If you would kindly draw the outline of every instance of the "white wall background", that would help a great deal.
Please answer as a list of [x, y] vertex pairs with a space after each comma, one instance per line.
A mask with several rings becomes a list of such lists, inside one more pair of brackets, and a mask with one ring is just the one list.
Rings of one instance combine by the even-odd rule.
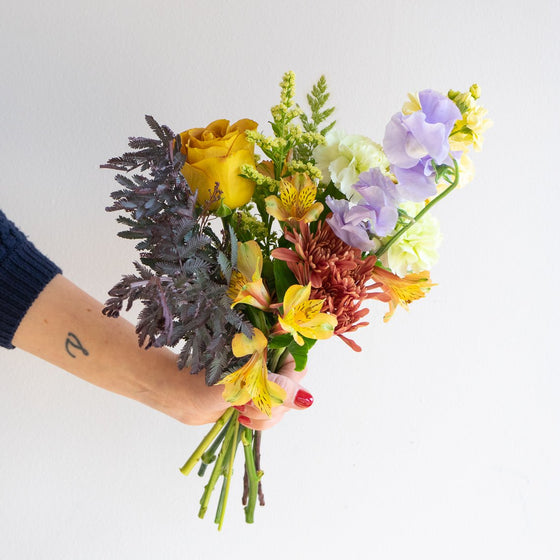
[[300, 100], [323, 72], [327, 76], [340, 128], [381, 140], [386, 121], [400, 108], [408, 90], [465, 88], [478, 81], [494, 124], [482, 153], [476, 156], [476, 181], [437, 208], [445, 240], [433, 277], [440, 285], [426, 298], [384, 325], [377, 310], [374, 323], [357, 337], [366, 351], [354, 355], [338, 341], [323, 344], [313, 358], [306, 384], [317, 400], [309, 411], [292, 414], [263, 440], [268, 507], [257, 510], [257, 524], [245, 526], [236, 484], [224, 530], [218, 534], [210, 519], [196, 519], [201, 481], [183, 477], [177, 470], [207, 429], [186, 427], [141, 405], [95, 388], [20, 351], [0, 352], [0, 557], [8, 559], [145, 559], [281, 557], [314, 558], [324, 554], [383, 559], [557, 559], [560, 553], [557, 533], [560, 510], [558, 307], [558, 118], [559, 4], [555, 0], [462, 2], [424, 1], [237, 1], [55, 0], [47, 1], [2, 0], [0, 24], [0, 206], [75, 282], [101, 300], [135, 257], [133, 243], [118, 239], [114, 215], [103, 212], [117, 183], [98, 164], [126, 149], [126, 136], [149, 134], [142, 117], [148, 112], [177, 131], [218, 119], [251, 117], [265, 126], [283, 71], [293, 69], [298, 76]]

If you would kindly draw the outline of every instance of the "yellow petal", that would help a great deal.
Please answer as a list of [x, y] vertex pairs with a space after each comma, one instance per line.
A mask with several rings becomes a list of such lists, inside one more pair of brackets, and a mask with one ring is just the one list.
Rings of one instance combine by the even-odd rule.
[[287, 221], [290, 217], [289, 213], [286, 210], [281, 201], [277, 196], [272, 195], [265, 198], [266, 209], [267, 213], [280, 221]]
[[229, 120], [225, 119], [218, 119], [209, 124], [204, 130], [210, 132], [213, 136], [218, 138], [226, 136], [229, 126]]
[[244, 404], [250, 401], [260, 410], [269, 416], [271, 415], [271, 408], [282, 404], [286, 396], [285, 391], [277, 384], [268, 380], [268, 372], [266, 364], [266, 352], [260, 352], [256, 351], [251, 357], [246, 364], [219, 382], [218, 384], [224, 384], [223, 398], [234, 405], [239, 405]]
[[303, 346], [304, 342], [303, 338], [298, 334], [296, 325], [291, 321], [285, 321], [283, 317], [278, 317], [278, 321], [283, 330], [292, 335], [294, 340], [299, 346]]
[[302, 221], [309, 223], [317, 220], [320, 216], [324, 208], [322, 203], [316, 202], [306, 211], [302, 218]]
[[282, 179], [279, 191], [280, 195], [281, 202], [284, 207], [288, 212], [292, 212], [296, 204], [298, 192], [295, 186], [291, 183], [285, 179]]
[[189, 146], [188, 151], [188, 160], [190, 164], [195, 164], [205, 159], [223, 157], [227, 156], [229, 152], [229, 147], [226, 141], [214, 140], [211, 146], [205, 146], [197, 147], [193, 145], [193, 141]]
[[242, 384], [226, 383], [222, 395], [222, 397], [225, 401], [230, 403], [234, 406], [240, 406], [248, 403], [251, 399], [250, 395], [245, 388], [240, 385]]
[[248, 141], [245, 132], [248, 130], [256, 130], [258, 126], [256, 122], [250, 119], [241, 119], [229, 127], [228, 131], [237, 131], [237, 133], [231, 147], [232, 152], [241, 150], [254, 151], [254, 145]]
[[209, 199], [214, 193], [215, 182], [212, 177], [205, 172], [194, 165], [187, 163], [185, 163], [182, 169], [182, 173], [186, 180], [188, 185], [193, 192], [198, 191], [197, 200], [202, 203]]
[[262, 261], [263, 261], [261, 249], [256, 241], [250, 239], [250, 241], [238, 244], [237, 269], [248, 279], [257, 280], [260, 276], [262, 269]]
[[266, 349], [268, 342], [266, 336], [259, 329], [255, 328], [254, 333], [252, 338], [248, 337], [242, 333], [237, 333], [232, 340], [232, 349], [233, 353], [236, 357], [240, 357], [257, 352], [262, 352]]
[[272, 407], [282, 405], [286, 398], [286, 392], [281, 386], [274, 382], [268, 380], [268, 388], [271, 399]]
[[[189, 167], [194, 168], [209, 179], [213, 188], [214, 183], [218, 181], [224, 202], [228, 207], [233, 209], [248, 203], [252, 196], [254, 191], [254, 182], [240, 176], [241, 165], [246, 164], [254, 164], [254, 157], [252, 153], [244, 150], [230, 154], [226, 157], [206, 158]], [[200, 189], [197, 184], [188, 184], [192, 189], [199, 188], [198, 202], [205, 202], [208, 198], [208, 187], [205, 189]], [[189, 164], [185, 164], [184, 168], [188, 168]], [[185, 175], [188, 183], [189, 178]]]
[[286, 315], [293, 309], [299, 305], [305, 303], [309, 298], [311, 290], [311, 285], [310, 283], [305, 286], [299, 285], [293, 285], [289, 287], [284, 296], [283, 305], [284, 311], [284, 315]]
[[330, 338], [333, 334], [338, 322], [336, 318], [332, 315], [324, 313], [319, 313], [309, 320], [302, 324], [298, 325], [297, 330], [304, 336], [308, 338], [322, 340]]
[[[264, 310], [270, 310], [271, 299], [261, 277], [257, 280], [252, 282], [248, 282], [243, 285], [233, 297], [232, 308], [239, 304], [246, 304]], [[231, 294], [229, 291], [228, 293], [231, 298]]]

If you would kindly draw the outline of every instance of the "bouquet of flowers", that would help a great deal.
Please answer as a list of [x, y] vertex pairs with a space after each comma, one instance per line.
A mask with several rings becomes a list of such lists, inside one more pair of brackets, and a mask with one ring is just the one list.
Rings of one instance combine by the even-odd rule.
[[216, 120], [204, 128], [193, 128], [177, 135], [148, 115], [145, 119], [157, 138], [129, 137], [130, 151], [102, 166], [120, 171], [115, 178], [122, 188], [111, 195], [115, 203], [106, 210], [121, 212], [117, 220], [127, 228], [118, 235], [138, 241], [139, 261], [134, 264], [137, 273], [124, 276], [112, 289], [103, 313], [117, 317], [124, 306], [128, 311], [137, 299], [143, 304], [136, 327], [140, 346], [179, 346], [177, 365], [205, 375], [207, 385], [223, 384], [223, 398], [233, 405], [222, 415], [180, 471], [187, 474], [200, 462], [199, 475], [213, 465], [202, 497], [199, 516], [203, 518], [218, 480], [223, 479], [215, 520], [222, 527], [236, 453], [242, 447], [245, 461], [244, 500], [246, 522], [253, 522], [257, 498], [262, 502], [260, 456], [261, 433], [239, 424], [237, 407], [250, 402], [265, 414], [282, 403], [286, 392], [268, 377], [290, 353], [298, 371], [305, 367], [308, 353], [316, 342], [336, 336], [356, 352], [361, 350], [350, 334], [365, 325], [369, 299], [389, 305], [383, 320], [388, 321], [399, 306], [407, 309], [410, 303], [424, 297], [433, 286], [429, 270], [437, 258], [440, 229], [430, 210], [436, 203], [472, 178], [471, 150], [481, 150], [484, 130], [491, 124], [478, 100], [479, 90], [475, 84], [467, 92], [449, 91], [447, 95], [428, 89], [412, 95], [387, 124], [382, 146], [361, 135], [348, 135], [335, 128], [324, 76], [311, 88], [306, 112], [295, 101], [295, 75], [288, 71], [280, 83], [280, 103], [272, 107], [271, 135], [264, 135], [253, 120]]

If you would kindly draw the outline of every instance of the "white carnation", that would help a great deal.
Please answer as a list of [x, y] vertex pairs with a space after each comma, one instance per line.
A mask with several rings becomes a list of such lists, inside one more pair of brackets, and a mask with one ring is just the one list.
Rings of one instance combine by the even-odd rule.
[[[388, 250], [387, 257], [389, 267], [393, 272], [402, 277], [409, 273], [416, 273], [431, 269], [437, 261], [439, 256], [437, 251], [442, 239], [438, 220], [428, 212], [415, 224], [406, 231]], [[421, 211], [424, 203], [405, 202], [399, 207], [409, 215], [413, 217]]]
[[324, 182], [332, 181], [337, 188], [350, 200], [360, 198], [351, 187], [357, 182], [360, 174], [372, 168], [379, 168], [384, 174], [388, 174], [389, 164], [381, 146], [365, 136], [357, 135], [347, 135], [338, 130], [333, 130], [326, 134], [326, 144], [317, 146], [313, 154], [317, 166], [322, 172]]

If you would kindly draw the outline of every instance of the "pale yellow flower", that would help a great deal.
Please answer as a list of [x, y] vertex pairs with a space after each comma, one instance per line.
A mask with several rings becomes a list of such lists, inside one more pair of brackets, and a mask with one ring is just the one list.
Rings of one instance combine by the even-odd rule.
[[283, 302], [283, 316], [279, 317], [278, 321], [281, 328], [285, 331], [292, 334], [294, 341], [301, 346], [305, 343], [302, 336], [312, 339], [328, 339], [334, 334], [334, 330], [337, 325], [337, 321], [336, 317], [327, 313], [321, 313], [324, 300], [320, 299], [310, 300], [311, 285], [310, 283], [305, 286], [299, 285], [293, 285], [286, 291]]
[[486, 118], [487, 110], [479, 104], [477, 100], [480, 93], [478, 85], [474, 84], [468, 92], [462, 92], [450, 91], [448, 94], [449, 98], [453, 100], [462, 113], [462, 118], [456, 122], [449, 138], [451, 151], [467, 151], [472, 147], [476, 151], [480, 151], [484, 140], [483, 133], [493, 124], [491, 120]]
[[266, 211], [271, 215], [280, 221], [287, 222], [299, 222], [301, 221], [309, 223], [318, 219], [323, 209], [323, 205], [315, 200], [317, 189], [317, 185], [306, 175], [298, 174], [289, 178], [282, 179], [279, 189], [279, 193], [280, 197], [274, 196], [270, 196], [265, 199], [266, 207]]
[[426, 294], [435, 284], [431, 283], [430, 278], [430, 274], [427, 270], [419, 273], [411, 273], [402, 278], [380, 267], [376, 266], [373, 270], [372, 275], [373, 279], [390, 298], [389, 303], [389, 310], [384, 316], [384, 321], [388, 322], [399, 305], [408, 311], [408, 304], [416, 300], [423, 298]]
[[242, 303], [264, 310], [268, 310], [271, 302], [270, 296], [264, 284], [261, 276], [263, 263], [262, 253], [259, 246], [254, 240], [242, 243], [238, 242], [237, 265], [237, 269], [232, 272], [228, 293], [233, 301], [232, 308], [236, 305]]
[[241, 333], [235, 335], [232, 342], [233, 354], [237, 357], [242, 357], [251, 354], [249, 360], [240, 368], [217, 383], [224, 385], [223, 399], [235, 406], [243, 405], [251, 401], [262, 412], [270, 416], [272, 407], [282, 405], [286, 396], [285, 391], [277, 384], [268, 379], [267, 358], [267, 349], [268, 341], [264, 334], [255, 327], [253, 337], [248, 337]]
[[317, 165], [323, 176], [323, 182], [327, 183], [332, 180], [333, 184], [350, 200], [359, 201], [359, 195], [351, 188], [358, 180], [359, 174], [372, 168], [379, 168], [384, 175], [389, 173], [389, 162], [381, 146], [365, 136], [357, 135], [347, 135], [337, 130], [331, 130], [325, 137], [325, 144], [317, 146], [313, 153]]
[[[431, 269], [439, 257], [437, 249], [441, 242], [439, 223], [435, 217], [428, 212], [415, 224], [408, 229], [389, 249], [386, 254], [387, 265], [392, 271], [402, 277], [411, 272], [417, 273]], [[424, 207], [424, 203], [405, 202], [399, 207], [412, 217], [416, 216]]]

